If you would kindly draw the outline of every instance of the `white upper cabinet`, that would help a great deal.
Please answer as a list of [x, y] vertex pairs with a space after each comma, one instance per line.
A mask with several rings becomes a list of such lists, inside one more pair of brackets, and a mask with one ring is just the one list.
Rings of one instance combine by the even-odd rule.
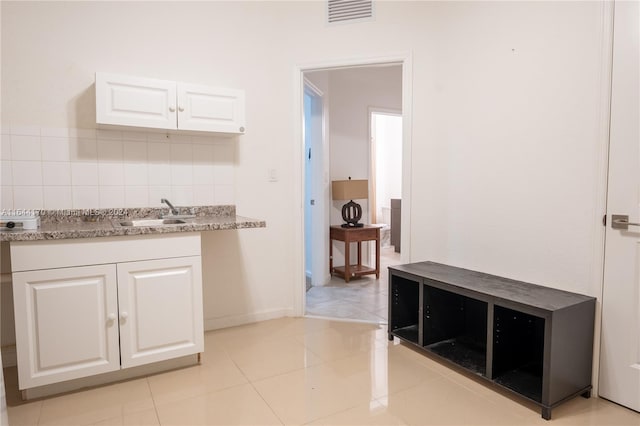
[[244, 133], [244, 91], [232, 89], [213, 88], [205, 86], [182, 83], [178, 83], [177, 88], [178, 110], [178, 128], [187, 130], [210, 131], [215, 128], [217, 132], [235, 133]]
[[242, 134], [245, 130], [244, 126], [245, 112], [244, 105], [245, 99], [243, 90], [210, 87], [170, 81], [135, 77], [104, 73], [96, 73], [96, 120], [98, 124], [120, 125], [175, 130], [188, 130]]
[[96, 109], [97, 123], [102, 124], [120, 125], [167, 129], [177, 129], [176, 110], [176, 83], [172, 81], [142, 78], [102, 73], [96, 73]]

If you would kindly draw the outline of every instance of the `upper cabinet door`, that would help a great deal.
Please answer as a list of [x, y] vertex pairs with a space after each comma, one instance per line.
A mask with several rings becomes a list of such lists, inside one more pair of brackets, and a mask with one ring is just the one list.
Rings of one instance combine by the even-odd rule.
[[245, 130], [245, 95], [243, 90], [210, 87], [183, 83], [178, 83], [178, 128], [184, 130], [191, 130], [243, 134]]
[[99, 124], [121, 125], [152, 128], [177, 129], [176, 106], [176, 82], [170, 81], [135, 77], [103, 73], [96, 73], [96, 119]]

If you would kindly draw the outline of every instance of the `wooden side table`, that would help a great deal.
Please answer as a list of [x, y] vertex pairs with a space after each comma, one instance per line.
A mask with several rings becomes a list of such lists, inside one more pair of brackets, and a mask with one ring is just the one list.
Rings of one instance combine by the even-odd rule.
[[[336, 274], [344, 277], [345, 281], [349, 282], [351, 278], [371, 274], [375, 274], [377, 279], [379, 279], [380, 271], [380, 226], [365, 225], [359, 228], [344, 228], [337, 225], [330, 227], [329, 264], [330, 274]], [[376, 241], [376, 264], [375, 269], [362, 265], [362, 259], [361, 250], [363, 241]], [[333, 240], [343, 241], [345, 244], [345, 266], [333, 267]], [[357, 242], [357, 264], [354, 265], [350, 264], [350, 242]]]

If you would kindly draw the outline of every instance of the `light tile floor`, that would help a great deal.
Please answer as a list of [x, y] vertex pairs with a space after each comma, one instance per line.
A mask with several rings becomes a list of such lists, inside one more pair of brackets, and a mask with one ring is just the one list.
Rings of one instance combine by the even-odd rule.
[[357, 279], [353, 279], [347, 284], [342, 277], [334, 276], [326, 286], [311, 287], [306, 294], [306, 314], [317, 317], [356, 320], [386, 324], [388, 313], [388, 266], [400, 264], [400, 254], [394, 252], [393, 246], [381, 248], [381, 265], [380, 278], [376, 280], [375, 275], [367, 275]]
[[576, 398], [554, 409], [552, 424], [541, 418], [537, 407], [460, 371], [445, 366], [403, 344], [387, 341], [386, 326], [352, 322], [342, 322], [308, 318], [284, 318], [206, 333], [203, 361], [200, 365], [115, 384], [25, 403], [18, 402], [16, 368], [5, 369], [10, 425], [250, 425], [275, 424], [358, 425], [640, 425], [640, 415], [602, 399]]

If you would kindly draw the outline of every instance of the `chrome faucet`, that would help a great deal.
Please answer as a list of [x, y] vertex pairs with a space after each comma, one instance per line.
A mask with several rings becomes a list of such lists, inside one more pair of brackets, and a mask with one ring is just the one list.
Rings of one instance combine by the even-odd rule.
[[165, 203], [170, 209], [171, 214], [174, 215], [178, 215], [179, 213], [179, 212], [167, 199], [163, 198], [161, 199], [161, 203]]

